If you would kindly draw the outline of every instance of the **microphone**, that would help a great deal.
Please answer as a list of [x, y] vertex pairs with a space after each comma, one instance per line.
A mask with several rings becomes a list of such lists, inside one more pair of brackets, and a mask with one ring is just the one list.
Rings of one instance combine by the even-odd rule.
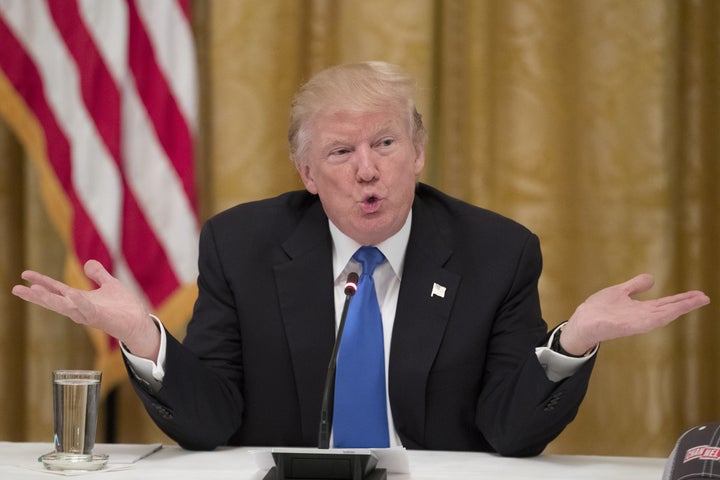
[[318, 448], [323, 449], [328, 449], [333, 416], [334, 392], [336, 368], [338, 352], [350, 302], [356, 291], [359, 278], [357, 273], [351, 271], [348, 275], [344, 291], [346, 296], [335, 341], [332, 352], [327, 371], [323, 394], [320, 418]]

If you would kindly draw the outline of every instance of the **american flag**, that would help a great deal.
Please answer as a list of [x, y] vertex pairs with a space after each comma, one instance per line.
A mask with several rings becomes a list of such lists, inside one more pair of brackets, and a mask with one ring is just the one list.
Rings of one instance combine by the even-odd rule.
[[[38, 171], [48, 212], [67, 245], [67, 281], [77, 287], [92, 288], [82, 274], [83, 263], [95, 258], [124, 283], [137, 291], [171, 330], [180, 330], [188, 317], [195, 294], [198, 222], [193, 147], [197, 118], [197, 98], [195, 52], [190, 23], [189, 0], [0, 0], [0, 113], [14, 130]], [[90, 332], [97, 355], [96, 367], [104, 371], [104, 392], [125, 376], [116, 342], [99, 331]]]

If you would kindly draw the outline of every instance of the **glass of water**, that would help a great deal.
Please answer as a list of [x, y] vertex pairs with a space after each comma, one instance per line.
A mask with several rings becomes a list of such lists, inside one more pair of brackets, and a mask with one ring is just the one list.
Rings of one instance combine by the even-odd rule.
[[104, 466], [107, 460], [107, 455], [94, 455], [95, 439], [99, 406], [102, 372], [93, 370], [55, 370], [53, 374], [54, 443], [56, 451], [41, 458], [48, 469], [63, 470], [73, 469], [80, 470], [95, 470]]

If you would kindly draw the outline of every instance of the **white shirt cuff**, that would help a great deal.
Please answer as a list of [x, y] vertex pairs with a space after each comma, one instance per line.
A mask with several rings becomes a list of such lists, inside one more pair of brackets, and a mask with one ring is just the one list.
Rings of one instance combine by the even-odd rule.
[[166, 332], [164, 327], [158, 318], [154, 315], [150, 314], [150, 316], [156, 324], [160, 332], [160, 346], [157, 358], [155, 362], [151, 360], [136, 356], [129, 352], [121, 342], [120, 344], [123, 354], [127, 359], [134, 374], [141, 380], [147, 383], [155, 391], [159, 390], [162, 385], [165, 373], [164, 369], [166, 352]]
[[599, 347], [597, 344], [594, 349], [583, 357], [572, 357], [561, 354], [555, 351], [550, 348], [554, 338], [559, 332], [561, 328], [557, 327], [551, 335], [546, 345], [541, 347], [536, 347], [535, 353], [549, 380], [557, 382], [571, 376], [579, 370], [582, 365], [595, 355]]

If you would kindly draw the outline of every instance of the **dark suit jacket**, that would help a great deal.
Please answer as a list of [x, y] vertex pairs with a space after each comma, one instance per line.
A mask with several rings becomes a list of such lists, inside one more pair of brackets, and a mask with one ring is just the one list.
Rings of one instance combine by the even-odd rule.
[[[548, 380], [533, 351], [546, 337], [547, 327], [541, 317], [537, 286], [542, 264], [538, 238], [523, 226], [494, 213], [466, 204], [420, 183], [414, 200], [412, 224], [392, 336], [389, 370], [389, 394], [395, 427], [405, 447], [413, 449], [479, 450], [511, 455], [537, 455], [574, 417], [587, 388], [593, 361], [586, 363], [576, 375], [557, 383]], [[272, 199], [235, 206], [207, 221], [201, 233], [199, 263], [199, 294], [183, 345], [168, 337], [165, 378], [161, 390], [154, 394], [137, 379], [132, 380], [148, 411], [163, 431], [187, 449], [208, 449], [220, 445], [316, 446], [322, 390], [335, 335], [331, 241], [327, 218], [317, 197], [298, 190]], [[447, 288], [444, 297], [430, 296], [434, 282]]]

